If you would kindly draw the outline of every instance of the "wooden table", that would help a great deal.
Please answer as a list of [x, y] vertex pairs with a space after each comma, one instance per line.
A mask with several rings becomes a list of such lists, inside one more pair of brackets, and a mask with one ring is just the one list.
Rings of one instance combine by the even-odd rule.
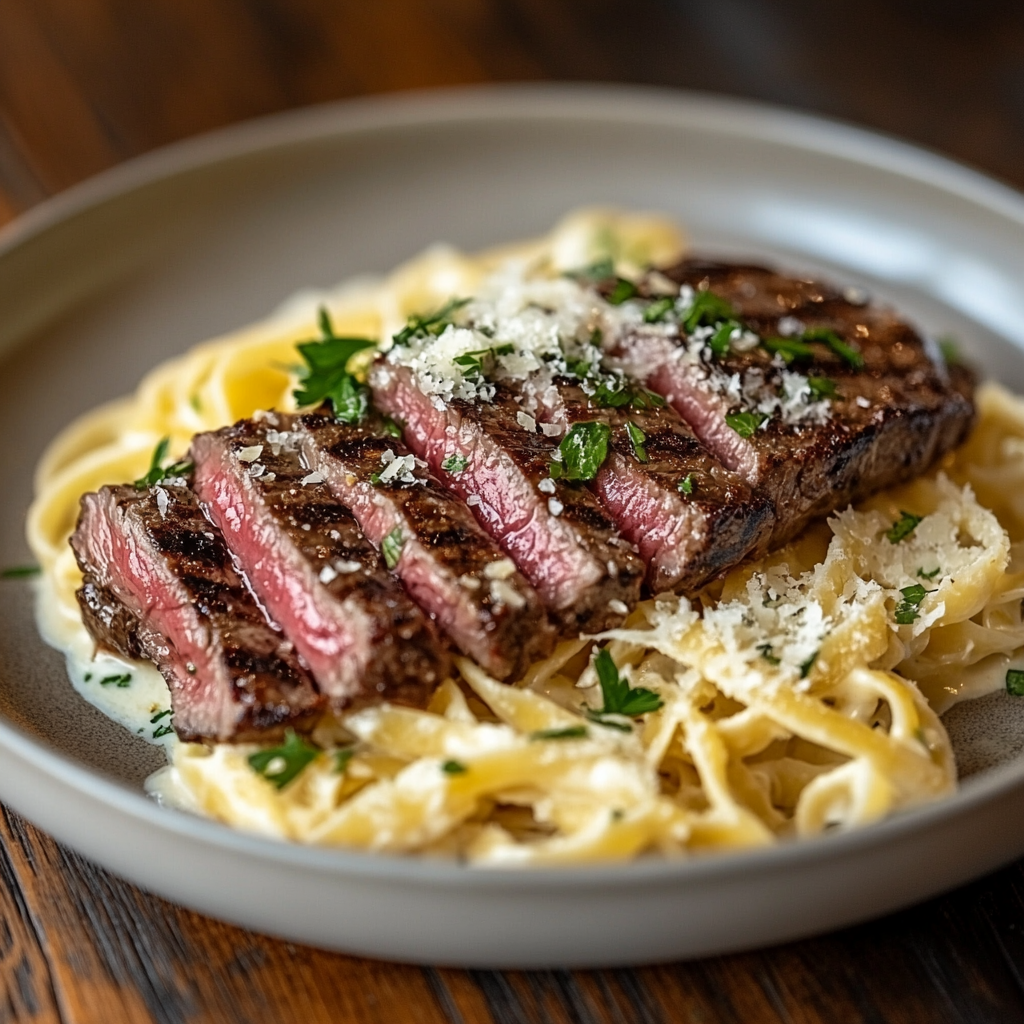
[[[813, 109], [914, 139], [1024, 187], [1024, 6], [1017, 0], [673, 0], [382, 0], [376, 4], [317, 0], [0, 0], [0, 223], [94, 172], [174, 139], [266, 112], [370, 92], [466, 82], [548, 78], [646, 82], [730, 92]], [[5, 811], [0, 819], [0, 1021], [303, 1024], [564, 1022], [568, 1024], [699, 1021], [708, 1024], [1024, 1021], [1024, 877], [1020, 863], [924, 906], [830, 936], [755, 953], [635, 970], [524, 973], [419, 969], [328, 954], [255, 935], [174, 907], [109, 875]]]

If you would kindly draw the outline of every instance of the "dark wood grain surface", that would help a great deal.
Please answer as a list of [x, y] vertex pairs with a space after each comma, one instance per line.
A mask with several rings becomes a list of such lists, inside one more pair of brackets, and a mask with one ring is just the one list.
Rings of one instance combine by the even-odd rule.
[[[374, 92], [473, 82], [538, 79], [646, 82], [749, 96], [817, 111], [912, 139], [1024, 188], [1024, 4], [1015, 0], [561, 0], [154, 0], [0, 0], [0, 224], [90, 174], [178, 138], [272, 111]], [[754, 953], [634, 970], [518, 973], [421, 969], [334, 955], [252, 934], [168, 904], [111, 876], [6, 811], [0, 817], [0, 1022], [304, 1024], [486, 1024], [663, 1024], [811, 1024], [1024, 1021], [1024, 864], [1018, 864], [926, 905], [841, 933]]]

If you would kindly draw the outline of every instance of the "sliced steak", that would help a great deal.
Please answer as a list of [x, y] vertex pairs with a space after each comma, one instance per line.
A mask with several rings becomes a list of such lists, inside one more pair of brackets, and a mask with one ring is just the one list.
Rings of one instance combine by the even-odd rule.
[[337, 500], [319, 474], [313, 473], [300, 461], [299, 435], [277, 429], [268, 421], [245, 420], [219, 431], [197, 435], [192, 442], [196, 493], [228, 541], [235, 558], [264, 607], [283, 628], [309, 666], [320, 688], [337, 710], [354, 704], [390, 700], [422, 705], [451, 667], [437, 630], [388, 571], [378, 551], [366, 540], [351, 513]]
[[157, 665], [170, 686], [175, 731], [184, 740], [240, 741], [271, 738], [286, 726], [302, 728], [310, 724], [324, 703], [290, 643], [270, 625], [234, 568], [222, 537], [204, 516], [192, 492], [182, 483], [167, 483], [141, 492], [133, 487], [108, 487], [82, 497], [80, 518], [70, 542], [86, 578], [79, 600], [85, 611], [84, 620], [97, 643], [134, 658], [141, 653]]
[[924, 471], [939, 455], [964, 440], [973, 422], [972, 386], [965, 375], [956, 387], [938, 351], [891, 311], [867, 304], [852, 290], [844, 294], [819, 282], [789, 277], [761, 267], [687, 260], [661, 274], [683, 287], [682, 305], [706, 292], [728, 303], [738, 324], [728, 345], [712, 346], [719, 328], [707, 320], [687, 333], [671, 323], [633, 324], [623, 329], [610, 352], [611, 362], [666, 397], [715, 455], [776, 505], [774, 544], [793, 536], [810, 519]]
[[344, 425], [329, 415], [316, 413], [299, 417], [294, 425], [301, 438], [306, 463], [314, 468], [341, 502], [353, 512], [366, 536], [379, 548], [412, 597], [433, 617], [463, 651], [501, 680], [521, 673], [529, 663], [550, 654], [556, 638], [537, 592], [481, 528], [465, 504], [447, 491], [398, 439], [384, 433], [383, 425], [372, 420], [360, 425]]
[[654, 594], [670, 590], [694, 590], [720, 572], [735, 565], [767, 538], [774, 524], [771, 502], [753, 495], [743, 480], [716, 460], [671, 407], [652, 407], [648, 401], [614, 407], [594, 401], [595, 387], [574, 377], [557, 376], [527, 381], [520, 389], [524, 397], [523, 407], [541, 421], [567, 429], [574, 423], [600, 420], [612, 428], [608, 457], [590, 485], [627, 539], [636, 545], [648, 566], [647, 585]]
[[454, 399], [442, 405], [419, 390], [409, 369], [379, 361], [371, 368], [370, 381], [377, 406], [405, 425], [405, 440], [441, 480], [472, 507], [474, 514], [536, 588], [565, 633], [596, 632], [619, 625], [638, 599], [645, 567], [593, 494], [585, 486], [550, 479], [550, 467], [557, 444], [553, 439], [524, 430], [517, 419], [521, 409], [512, 390], [499, 385], [488, 403]]

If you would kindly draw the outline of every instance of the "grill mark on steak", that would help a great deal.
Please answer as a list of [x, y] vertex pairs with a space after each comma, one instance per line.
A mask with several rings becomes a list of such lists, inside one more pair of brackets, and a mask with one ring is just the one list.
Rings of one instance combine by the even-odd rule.
[[[310, 414], [295, 419], [306, 463], [320, 472], [340, 501], [353, 511], [367, 537], [379, 548], [397, 531], [401, 538], [393, 568], [412, 597], [438, 621], [460, 649], [498, 678], [505, 679], [521, 673], [530, 663], [551, 653], [556, 637], [536, 591], [486, 534], [466, 506], [423, 469], [402, 442], [386, 435], [374, 419], [360, 425], [346, 425], [325, 414]], [[384, 481], [378, 478], [396, 460], [403, 460], [403, 471]]]
[[[742, 479], [715, 459], [672, 408], [609, 408], [593, 404], [578, 379], [565, 376], [528, 381], [522, 386], [523, 406], [543, 422], [559, 424], [564, 430], [575, 422], [602, 421], [612, 427], [608, 458], [590, 485], [625, 536], [648, 564], [647, 585], [654, 594], [670, 590], [694, 590], [724, 569], [732, 567], [762, 542], [773, 527], [772, 505], [763, 498], [755, 497]], [[641, 448], [647, 461], [641, 461], [629, 433], [629, 423], [646, 436]], [[689, 494], [680, 489], [686, 480]]]
[[82, 497], [80, 515], [71, 543], [86, 580], [78, 595], [85, 624], [97, 643], [131, 657], [144, 656], [156, 664], [170, 688], [174, 729], [183, 740], [239, 741], [272, 738], [287, 726], [305, 729], [319, 712], [323, 701], [287, 639], [270, 626], [232, 565], [227, 547], [203, 514], [192, 492], [186, 486], [165, 481], [161, 487], [143, 491], [130, 487], [106, 487]]
[[[440, 410], [416, 385], [410, 370], [377, 361], [371, 368], [369, 379], [377, 406], [404, 424], [406, 441], [448, 487], [470, 504], [476, 517], [536, 588], [564, 633], [597, 632], [620, 625], [625, 616], [620, 605], [631, 610], [638, 600], [645, 567], [589, 489], [560, 480], [547, 485], [547, 493], [538, 489], [542, 480], [550, 479], [549, 468], [556, 445], [551, 439], [524, 430], [517, 422], [518, 407], [513, 390], [498, 384], [493, 401], [479, 404], [456, 399]], [[444, 469], [445, 459], [467, 459], [462, 471]]]
[[208, 514], [225, 535], [237, 563], [270, 616], [279, 623], [308, 665], [320, 688], [338, 710], [357, 704], [389, 700], [423, 706], [435, 684], [447, 675], [451, 664], [433, 625], [387, 570], [378, 552], [363, 535], [351, 513], [337, 501], [326, 484], [311, 480], [308, 468], [300, 461], [298, 435], [273, 429], [266, 421], [241, 421], [230, 428], [195, 436], [191, 450], [195, 468], [195, 490]]
[[860, 352], [865, 366], [856, 368], [818, 341], [812, 361], [792, 364], [799, 372], [830, 378], [838, 387], [826, 422], [785, 425], [777, 415], [746, 439], [726, 424], [725, 415], [741, 408], [735, 397], [711, 385], [713, 367], [742, 378], [751, 368], [778, 379], [778, 359], [761, 346], [702, 362], [686, 358], [683, 334], [641, 327], [625, 331], [612, 351], [610, 362], [643, 379], [647, 386], [665, 396], [700, 438], [725, 465], [741, 474], [755, 490], [767, 494], [776, 506], [776, 526], [769, 543], [774, 546], [793, 536], [811, 519], [922, 472], [940, 455], [964, 440], [974, 420], [970, 375], [961, 369], [962, 385], [954, 386], [941, 359], [912, 327], [886, 308], [851, 301], [829, 285], [783, 275], [762, 267], [686, 260], [662, 273], [679, 284], [710, 291], [731, 303], [741, 322], [763, 338], [784, 335], [779, 322], [790, 317], [803, 329], [828, 328]]

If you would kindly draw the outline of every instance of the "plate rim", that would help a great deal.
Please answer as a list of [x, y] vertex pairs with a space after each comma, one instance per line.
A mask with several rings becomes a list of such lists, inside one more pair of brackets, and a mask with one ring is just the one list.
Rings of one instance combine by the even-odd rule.
[[[525, 83], [446, 88], [350, 99], [272, 114], [181, 140], [124, 162], [47, 199], [0, 228], [0, 263], [23, 245], [78, 216], [151, 185], [231, 161], [331, 137], [342, 139], [438, 124], [526, 121], [609, 121], [699, 129], [732, 137], [777, 144], [847, 161], [938, 188], [1024, 226], [1024, 194], [964, 164], [911, 143], [840, 121], [762, 103], [709, 94], [635, 85]], [[263, 860], [354, 878], [423, 883], [463, 889], [641, 887], [671, 879], [685, 885], [727, 880], [730, 876], [792, 869], [809, 860], [844, 859], [978, 809], [1024, 783], [1024, 762], [997, 767], [941, 800], [850, 832], [782, 843], [772, 847], [669, 860], [635, 861], [610, 865], [476, 869], [460, 863], [298, 844], [235, 830], [226, 825], [160, 806], [147, 796], [61, 753], [0, 715], [0, 748], [83, 798], [181, 838]], [[24, 335], [8, 344], [12, 350], [24, 342]]]

